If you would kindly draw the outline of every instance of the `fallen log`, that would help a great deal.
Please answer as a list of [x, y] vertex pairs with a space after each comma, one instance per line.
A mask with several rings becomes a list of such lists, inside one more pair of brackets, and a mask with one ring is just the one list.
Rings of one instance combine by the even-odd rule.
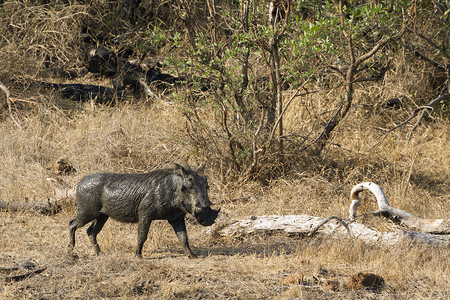
[[[297, 234], [312, 235], [317, 232], [335, 237], [338, 237], [358, 239], [366, 243], [373, 244], [380, 244], [386, 246], [394, 245], [402, 241], [408, 241], [441, 246], [450, 246], [450, 235], [445, 235], [450, 233], [450, 223], [449, 219], [422, 219], [404, 211], [394, 208], [390, 206], [382, 189], [377, 185], [371, 182], [367, 182], [356, 185], [352, 190], [350, 196], [352, 200], [349, 210], [350, 220], [344, 220], [338, 217], [323, 218], [305, 215], [275, 215], [251, 216], [238, 220], [233, 220], [226, 224], [217, 224], [212, 229], [212, 234], [219, 237], [237, 237], [250, 234], [259, 233], [272, 233], [281, 232], [288, 235]], [[365, 190], [371, 191], [376, 197], [379, 208], [373, 215], [381, 215], [405, 226], [412, 231], [386, 232], [379, 232], [355, 221], [356, 215], [356, 210], [360, 203], [359, 194]]]
[[22, 211], [28, 211], [40, 214], [47, 215], [53, 215], [59, 213], [62, 209], [63, 205], [68, 204], [72, 204], [75, 197], [75, 188], [73, 188], [64, 183], [62, 180], [54, 178], [47, 178], [48, 182], [55, 186], [54, 191], [54, 196], [49, 198], [45, 200], [35, 201], [6, 201], [0, 200], [0, 211], [9, 211], [13, 212]]
[[97, 85], [89, 84], [83, 84], [79, 83], [75, 84], [54, 83], [41, 81], [39, 82], [37, 81], [34, 83], [41, 87], [53, 89], [59, 93], [61, 97], [79, 102], [87, 102], [94, 99], [96, 103], [101, 104], [105, 104], [113, 106], [118, 103], [125, 101], [127, 97], [124, 90]]
[[61, 205], [54, 201], [50, 199], [46, 201], [32, 201], [28, 202], [20, 201], [6, 201], [0, 200], [0, 211], [9, 211], [13, 212], [22, 211], [29, 211], [45, 215], [52, 215], [57, 213], [61, 211]]
[[350, 194], [352, 202], [349, 208], [349, 216], [352, 221], [356, 218], [356, 210], [360, 203], [359, 194], [365, 190], [372, 192], [375, 196], [378, 204], [378, 210], [371, 213], [375, 215], [380, 215], [403, 225], [412, 230], [427, 233], [450, 234], [450, 218], [442, 219], [425, 219], [419, 218], [409, 213], [392, 207], [389, 203], [383, 191], [379, 186], [372, 182], [365, 182], [354, 186]]
[[290, 235], [295, 234], [300, 234], [309, 235], [315, 232], [336, 237], [358, 239], [369, 244], [380, 244], [386, 246], [394, 245], [402, 241], [407, 240], [424, 244], [428, 244], [446, 246], [450, 246], [450, 236], [444, 235], [435, 235], [427, 233], [402, 231], [398, 232], [380, 232], [372, 229], [360, 223], [354, 222], [348, 223], [344, 227], [340, 221], [334, 219], [327, 222], [325, 218], [303, 215], [264, 215], [262, 216], [250, 216], [243, 219], [235, 220], [226, 225], [217, 225], [218, 227], [212, 229], [212, 233], [219, 237], [239, 237], [251, 234], [264, 233], [272, 234], [279, 232]]

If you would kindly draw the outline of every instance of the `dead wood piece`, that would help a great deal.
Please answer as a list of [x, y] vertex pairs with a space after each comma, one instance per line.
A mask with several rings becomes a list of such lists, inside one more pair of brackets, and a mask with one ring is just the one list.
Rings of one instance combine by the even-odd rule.
[[[30, 261], [27, 261], [21, 264], [16, 264], [9, 266], [0, 266], [0, 273], [5, 273], [9, 276], [5, 276], [4, 280], [8, 282], [15, 281], [19, 281], [30, 277], [41, 273], [47, 269], [47, 267], [38, 267], [34, 262]], [[18, 273], [20, 272], [23, 274], [14, 275], [10, 275], [12, 273]]]
[[365, 182], [354, 186], [350, 194], [352, 202], [349, 208], [349, 217], [353, 220], [356, 216], [356, 210], [360, 203], [359, 195], [362, 191], [367, 190], [371, 192], [375, 195], [378, 205], [378, 210], [372, 213], [376, 215], [381, 215], [405, 226], [412, 230], [428, 233], [450, 234], [450, 219], [425, 219], [419, 218], [409, 213], [392, 207], [389, 203], [383, 191], [379, 186], [372, 182]]
[[430, 244], [440, 246], [450, 246], [450, 236], [444, 235], [436, 235], [419, 232], [380, 232], [372, 229], [360, 223], [355, 222], [348, 224], [348, 228], [342, 227], [340, 222], [328, 220], [323, 218], [305, 215], [265, 215], [261, 216], [251, 216], [238, 220], [234, 220], [228, 225], [217, 228], [214, 227], [209, 231], [214, 233], [216, 237], [238, 237], [249, 234], [283, 232], [287, 234], [309, 234], [314, 231], [319, 227], [318, 232], [332, 237], [341, 238], [349, 238], [348, 229], [351, 234], [351, 238], [358, 239], [369, 244], [378, 244], [384, 246], [393, 246], [404, 240], [426, 244]]
[[59, 203], [61, 204], [64, 202], [73, 202], [71, 201], [75, 198], [76, 188], [77, 187], [72, 187], [65, 183], [62, 179], [58, 178], [49, 177], [45, 179], [51, 184], [54, 185], [54, 201]]
[[0, 211], [9, 211], [13, 212], [24, 211], [29, 211], [45, 215], [53, 215], [59, 213], [62, 209], [63, 204], [73, 204], [73, 200], [75, 199], [75, 187], [71, 187], [62, 180], [58, 178], [47, 178], [47, 181], [53, 185], [54, 185], [54, 196], [49, 198], [45, 200], [37, 201], [6, 201], [0, 200]]
[[336, 216], [331, 216], [333, 217], [330, 217], [321, 222], [318, 226], [313, 229], [308, 235], [311, 236], [317, 232], [321, 226], [325, 225], [328, 222], [333, 219], [335, 219], [347, 229], [347, 232], [350, 237], [351, 235], [350, 230], [346, 222], [340, 218]]
[[53, 215], [61, 211], [61, 206], [54, 200], [49, 199], [46, 201], [36, 201], [26, 202], [12, 201], [8, 202], [6, 201], [0, 200], [0, 210], [7, 211], [17, 212], [18, 211], [29, 211], [45, 215]]
[[34, 85], [41, 88], [54, 90], [59, 93], [62, 98], [68, 99], [74, 101], [83, 103], [84, 102], [94, 101], [95, 103], [108, 105], [113, 106], [118, 103], [125, 101], [128, 97], [126, 92], [122, 89], [114, 88], [103, 86], [90, 84], [74, 83], [56, 83], [41, 81], [34, 81], [33, 84]]
[[[22, 128], [20, 124], [16, 119], [15, 114], [15, 109], [14, 109], [12, 100], [10, 98], [10, 94], [9, 90], [4, 84], [0, 82], [0, 93], [2, 93], [3, 94], [2, 97], [7, 104], [8, 106], [8, 110], [11, 118], [18, 128]], [[3, 101], [0, 97], [0, 104], [1, 106]]]
[[9, 282], [14, 281], [18, 281], [26, 279], [30, 277], [41, 273], [47, 269], [48, 268], [45, 267], [37, 269], [19, 275], [9, 276], [5, 277], [5, 281]]
[[3, 273], [10, 273], [18, 270], [21, 269], [31, 270], [36, 268], [37, 267], [35, 263], [31, 261], [27, 261], [23, 263], [19, 265], [19, 264], [12, 265], [8, 266], [2, 265], [4, 266], [0, 266], [0, 272]]

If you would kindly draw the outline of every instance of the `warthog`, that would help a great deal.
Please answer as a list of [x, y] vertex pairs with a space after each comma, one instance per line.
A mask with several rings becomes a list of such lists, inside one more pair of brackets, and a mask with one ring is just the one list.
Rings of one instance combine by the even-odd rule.
[[138, 236], [135, 256], [141, 259], [143, 245], [147, 238], [150, 225], [153, 220], [165, 219], [171, 224], [185, 252], [190, 259], [196, 257], [189, 246], [184, 217], [189, 212], [203, 226], [213, 225], [220, 210], [213, 210], [207, 192], [209, 188], [207, 178], [204, 174], [204, 165], [194, 172], [190, 167], [177, 164], [173, 168], [163, 169], [144, 174], [124, 174], [102, 173], [86, 176], [77, 185], [76, 194], [77, 216], [69, 222], [70, 228], [70, 238], [69, 251], [75, 247], [75, 233], [77, 229], [92, 221], [87, 231], [90, 240], [97, 254], [99, 254], [100, 250], [96, 237], [109, 217], [122, 222], [138, 223]]

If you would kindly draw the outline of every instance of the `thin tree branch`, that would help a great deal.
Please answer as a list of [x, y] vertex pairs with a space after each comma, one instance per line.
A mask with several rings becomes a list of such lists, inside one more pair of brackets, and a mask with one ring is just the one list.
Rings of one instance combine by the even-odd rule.
[[351, 233], [349, 228], [347, 224], [342, 218], [336, 216], [332, 216], [319, 223], [309, 234], [308, 232], [308, 236], [311, 236], [315, 234], [320, 228], [321, 227], [330, 221], [334, 219], [336, 219], [339, 223], [345, 227], [349, 236], [351, 237]]
[[439, 63], [427, 57], [422, 53], [414, 48], [412, 45], [404, 44], [404, 47], [409, 50], [417, 57], [430, 64], [435, 67], [440, 69], [445, 70], [445, 68]]
[[386, 131], [386, 132], [381, 140], [377, 142], [374, 146], [375, 147], [379, 146], [386, 138], [388, 134], [399, 128], [403, 126], [413, 119], [413, 118], [417, 116], [420, 111], [424, 111], [423, 112], [414, 126], [409, 135], [408, 140], [408, 141], [411, 139], [413, 131], [419, 126], [421, 122], [424, 117], [426, 111], [430, 110], [434, 110], [434, 106], [438, 103], [444, 100], [450, 99], [450, 93], [448, 93], [436, 98], [429, 102], [427, 105], [418, 107], [415, 109], [410, 117], [401, 123]]
[[14, 115], [13, 106], [13, 104], [10, 98], [10, 94], [9, 90], [4, 84], [0, 82], [0, 90], [2, 90], [4, 94], [5, 101], [7, 102], [8, 108], [9, 113], [11, 118], [13, 121], [17, 126], [20, 130], [22, 128], [20, 124], [16, 119]]

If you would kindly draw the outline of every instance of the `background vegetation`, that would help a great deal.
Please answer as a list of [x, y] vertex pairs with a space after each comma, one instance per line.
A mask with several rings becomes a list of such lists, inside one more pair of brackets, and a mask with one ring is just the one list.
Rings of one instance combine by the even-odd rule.
[[[46, 178], [53, 175], [48, 166], [64, 155], [78, 171], [74, 174], [58, 176], [73, 187], [84, 175], [99, 171], [146, 172], [175, 161], [198, 165], [206, 161], [211, 188], [209, 197], [221, 207], [223, 219], [265, 214], [302, 214], [346, 217], [351, 187], [361, 181], [373, 181], [383, 188], [393, 206], [422, 217], [439, 218], [449, 217], [449, 82], [449, 1], [261, 1], [0, 1], [0, 79], [11, 91], [12, 110], [3, 101], [0, 113], [0, 201], [44, 200], [54, 193]], [[205, 257], [192, 261], [183, 256], [173, 234], [163, 221], [152, 226], [151, 239], [145, 246], [143, 262], [132, 259], [137, 227], [108, 221], [98, 239], [105, 254], [96, 258], [84, 233], [77, 235], [78, 261], [66, 256], [67, 223], [75, 211], [72, 205], [56, 216], [40, 216], [29, 213], [0, 212], [0, 261], [3, 266], [28, 260], [48, 268], [45, 272], [17, 283], [1, 283], [0, 296], [7, 298], [162, 298], [362, 298], [449, 298], [449, 250], [408, 244], [389, 249], [321, 238], [251, 237], [242, 241], [206, 239], [206, 229], [189, 223], [191, 245]], [[63, 70], [83, 70], [85, 51], [92, 46], [103, 46], [116, 52], [121, 60], [157, 58], [162, 72], [186, 78], [186, 84], [158, 90], [160, 101], [142, 96], [112, 107], [63, 99], [56, 91], [36, 88], [35, 81], [87, 83], [112, 87], [114, 79], [89, 74], [75, 79], [66, 79]], [[384, 277], [387, 287], [380, 292], [346, 290], [343, 284], [349, 276], [360, 271], [375, 273]], [[399, 230], [395, 225], [366, 216], [362, 218], [380, 230]], [[335, 291], [322, 286], [320, 278], [337, 280], [341, 285]], [[360, 212], [374, 210], [374, 200], [366, 197]], [[287, 284], [287, 276], [304, 277], [303, 284]]]

